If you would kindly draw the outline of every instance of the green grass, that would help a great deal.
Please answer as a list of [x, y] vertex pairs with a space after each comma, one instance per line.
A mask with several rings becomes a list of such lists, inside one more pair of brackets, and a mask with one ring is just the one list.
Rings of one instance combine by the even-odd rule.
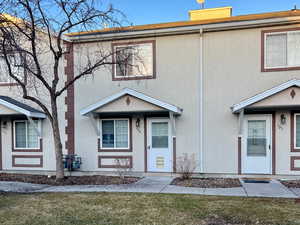
[[110, 225], [135, 225], [139, 224], [154, 225], [163, 225], [218, 224], [264, 224], [293, 225], [300, 224], [300, 204], [295, 202], [295, 200], [279, 199], [246, 198], [232, 197], [221, 197], [190, 195], [137, 194], [107, 193], [45, 193], [41, 194], [16, 194], [0, 195], [0, 225], [40, 225], [44, 224], [55, 225], [97, 225], [101, 224]]

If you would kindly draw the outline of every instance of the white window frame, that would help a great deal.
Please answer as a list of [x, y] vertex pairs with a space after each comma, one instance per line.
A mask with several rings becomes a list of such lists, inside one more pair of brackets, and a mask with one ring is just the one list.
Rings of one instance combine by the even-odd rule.
[[[26, 144], [28, 143], [27, 138], [27, 126], [28, 126], [27, 124], [31, 122], [28, 120], [14, 120], [13, 123], [13, 128], [14, 134], [13, 132], [14, 138], [14, 149], [17, 150], [24, 150], [22, 149], [29, 150], [33, 150], [40, 149], [41, 145], [40, 147], [40, 138], [38, 134], [37, 133], [38, 142], [38, 146], [33, 148], [23, 147], [16, 147], [16, 126], [15, 124], [19, 122], [25, 122], [26, 126], [26, 130], [24, 131], [26, 131], [25, 136], [26, 134]], [[39, 119], [38, 122], [37, 126], [39, 131], [41, 132], [41, 122]]]
[[[106, 150], [130, 150], [131, 143], [130, 142], [131, 131], [130, 130], [130, 119], [128, 118], [112, 118], [108, 119], [100, 119], [99, 122], [100, 140], [100, 145], [101, 149]], [[103, 147], [103, 143], [102, 126], [102, 121], [112, 121], [110, 120], [114, 121], [114, 134], [115, 136], [116, 134], [116, 130], [115, 121], [122, 120], [126, 120], [128, 124], [128, 146], [126, 147], [116, 147], [116, 140], [114, 135], [114, 146], [114, 147], [109, 148], [107, 147]]]
[[300, 116], [300, 113], [295, 113], [294, 116], [294, 149], [300, 149], [300, 146], [297, 146], [296, 139], [297, 141], [296, 125], [297, 127], [296, 123], [297, 125], [296, 121], [297, 123], [297, 116]]
[[[269, 69], [286, 69], [291, 68], [300, 67], [300, 64], [294, 65], [289, 65], [288, 52], [288, 35], [291, 33], [300, 33], [300, 30], [292, 30], [294, 31], [289, 31], [273, 32], [265, 33], [264, 36], [264, 69], [268, 70]], [[266, 52], [267, 46], [267, 36], [277, 35], [279, 34], [287, 34], [287, 40], [286, 47], [287, 45], [286, 54], [287, 64], [284, 66], [267, 66], [267, 50]]]
[[[143, 43], [139, 43], [125, 44], [127, 45], [122, 44], [118, 45], [119, 44], [114, 45], [113, 50], [114, 54], [113, 55], [115, 64], [114, 65], [114, 75], [113, 73], [114, 78], [118, 79], [142, 77], [153, 77], [154, 75], [154, 67], [155, 63], [154, 60], [155, 58], [153, 48], [154, 48], [153, 43], [154, 42], [147, 42]], [[122, 48], [128, 48], [136, 46], [145, 46], [147, 45], [151, 45], [152, 57], [152, 74], [147, 75], [147, 74], [126, 75], [123, 76], [121, 75], [118, 76], [117, 71], [117, 66], [118, 66], [117, 62], [117, 58], [116, 49], [121, 47]], [[135, 65], [135, 57], [133, 57], [133, 65]]]

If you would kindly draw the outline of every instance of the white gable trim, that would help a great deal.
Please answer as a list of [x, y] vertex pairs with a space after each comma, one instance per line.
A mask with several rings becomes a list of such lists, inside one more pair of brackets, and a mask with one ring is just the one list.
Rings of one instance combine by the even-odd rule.
[[121, 91], [98, 102], [85, 108], [80, 111], [81, 115], [86, 115], [91, 112], [123, 96], [128, 95], [135, 97], [144, 101], [160, 107], [172, 112], [176, 114], [181, 114], [183, 110], [175, 106], [164, 102], [146, 95], [131, 89], [127, 88], [126, 88]]
[[239, 103], [234, 105], [231, 107], [234, 114], [238, 112], [242, 109], [246, 107], [262, 100], [280, 92], [288, 88], [295, 86], [300, 87], [300, 80], [294, 79], [272, 88], [266, 91], [249, 98]]
[[36, 112], [31, 112], [25, 109], [15, 105], [2, 99], [0, 99], [0, 104], [8, 108], [18, 112], [25, 115], [29, 117], [40, 118], [46, 118], [45, 114], [44, 113]]

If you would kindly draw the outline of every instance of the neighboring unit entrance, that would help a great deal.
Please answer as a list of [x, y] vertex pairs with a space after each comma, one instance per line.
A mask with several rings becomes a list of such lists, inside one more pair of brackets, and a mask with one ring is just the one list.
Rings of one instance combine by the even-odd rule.
[[169, 119], [149, 119], [148, 122], [148, 141], [147, 139], [148, 147], [147, 145], [148, 171], [151, 172], [172, 172], [172, 159], [171, 136], [171, 132]]
[[247, 174], [271, 174], [272, 162], [272, 141], [271, 135], [272, 125], [271, 123], [272, 119], [272, 115], [245, 115], [244, 125], [242, 159], [242, 173]]

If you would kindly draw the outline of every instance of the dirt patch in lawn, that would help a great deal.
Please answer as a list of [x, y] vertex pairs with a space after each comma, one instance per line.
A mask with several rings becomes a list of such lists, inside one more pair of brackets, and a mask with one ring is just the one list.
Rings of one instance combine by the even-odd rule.
[[91, 176], [70, 176], [65, 178], [65, 179], [58, 181], [56, 181], [55, 176], [49, 177], [44, 175], [40, 175], [18, 174], [14, 174], [0, 173], [0, 181], [4, 181], [21, 182], [37, 184], [43, 184], [59, 186], [70, 185], [100, 185], [123, 184], [129, 184], [134, 183], [140, 179], [141, 178], [133, 177], [125, 177], [125, 179], [122, 179], [116, 176], [103, 176], [99, 175]]
[[280, 181], [282, 184], [289, 188], [300, 188], [300, 180], [291, 180], [287, 181]]
[[239, 179], [225, 178], [194, 178], [182, 180], [181, 178], [175, 178], [171, 184], [171, 185], [175, 185], [187, 187], [209, 188], [228, 188], [241, 187], [241, 183], [240, 183]]

